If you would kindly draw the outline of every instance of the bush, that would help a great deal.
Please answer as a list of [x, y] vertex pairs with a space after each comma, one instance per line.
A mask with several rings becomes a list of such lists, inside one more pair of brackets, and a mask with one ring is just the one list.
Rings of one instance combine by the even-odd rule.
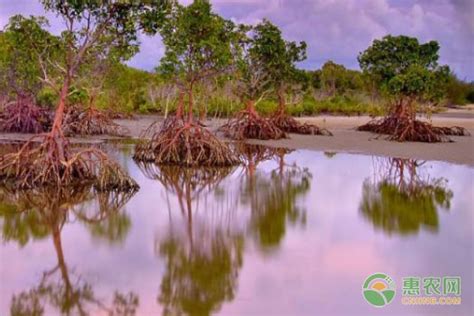
[[295, 105], [292, 105], [288, 106], [288, 113], [292, 116], [303, 116], [305, 113], [305, 111], [303, 103], [299, 103]]
[[58, 96], [56, 92], [53, 90], [49, 88], [42, 88], [44, 89], [40, 90], [36, 97], [37, 104], [42, 107], [50, 108], [54, 108], [55, 107], [58, 100]]
[[317, 100], [312, 97], [306, 97], [302, 103], [290, 108], [290, 114], [297, 116], [305, 115], [330, 114], [355, 115], [369, 114], [370, 115], [379, 115], [383, 113], [381, 105], [372, 103], [364, 100], [359, 100], [362, 98], [355, 96], [336, 96], [321, 100]]
[[448, 105], [463, 105], [474, 102], [474, 83], [469, 83], [458, 79], [455, 75], [451, 75], [448, 81], [446, 88], [446, 97]]
[[208, 99], [206, 104], [207, 110], [207, 117], [230, 117], [234, 114], [243, 109], [243, 105], [239, 102], [222, 97], [216, 96]]
[[264, 116], [268, 116], [274, 113], [276, 113], [275, 112], [277, 108], [277, 102], [272, 100], [263, 100], [256, 104], [256, 109], [260, 114]]
[[466, 100], [470, 103], [474, 103], [474, 88], [472, 89], [470, 89], [472, 90], [468, 92], [466, 96]]

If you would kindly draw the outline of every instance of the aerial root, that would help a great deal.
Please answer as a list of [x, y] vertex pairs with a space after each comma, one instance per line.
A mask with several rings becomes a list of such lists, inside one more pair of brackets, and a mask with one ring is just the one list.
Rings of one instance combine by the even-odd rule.
[[51, 125], [52, 120], [49, 111], [40, 107], [35, 104], [33, 99], [28, 97], [18, 97], [15, 101], [8, 103], [0, 114], [0, 131], [8, 133], [40, 133], [46, 131]]
[[87, 109], [83, 109], [78, 106], [70, 106], [66, 113], [63, 125], [64, 134], [67, 136], [82, 135], [102, 135], [106, 134], [114, 136], [123, 136], [127, 134], [127, 129], [115, 123], [109, 113], [90, 107]]
[[376, 119], [371, 121], [364, 125], [358, 127], [357, 130], [362, 131], [367, 131], [380, 134], [389, 135], [388, 140], [403, 141], [407, 141], [426, 142], [430, 143], [437, 142], [449, 142], [453, 141], [447, 136], [466, 136], [471, 134], [464, 128], [456, 126], [454, 127], [437, 127], [433, 126], [429, 123], [417, 120], [412, 120], [395, 116], [392, 115], [382, 119]]
[[239, 161], [227, 145], [221, 141], [209, 131], [195, 123], [185, 122], [181, 119], [173, 116], [166, 119], [160, 127], [155, 123], [147, 129], [143, 136], [149, 135], [150, 140], [144, 140], [136, 146], [134, 157], [135, 160], [145, 162], [152, 162], [158, 164], [176, 165], [189, 167], [200, 166], [212, 166], [219, 167], [238, 165]]
[[432, 127], [437, 134], [448, 136], [470, 136], [470, 134], [465, 128], [457, 126], [454, 126], [450, 127]]
[[245, 110], [238, 113], [235, 118], [231, 118], [227, 123], [218, 129], [223, 132], [225, 136], [234, 140], [254, 139], [265, 140], [273, 140], [286, 138], [286, 133], [277, 126], [270, 120], [261, 116], [253, 111]]
[[317, 126], [313, 124], [305, 123], [301, 123], [289, 115], [285, 113], [278, 113], [270, 118], [270, 119], [274, 125], [275, 125], [283, 131], [289, 133], [312, 135], [333, 136], [333, 134], [328, 130]]
[[57, 187], [90, 183], [99, 191], [117, 190], [128, 191], [138, 190], [138, 184], [128, 176], [118, 164], [108, 159], [105, 153], [95, 148], [90, 148], [83, 150], [75, 150], [71, 149], [67, 140], [62, 136], [50, 134], [42, 134], [34, 137], [22, 145], [18, 152], [8, 153], [0, 157], [0, 183], [19, 189], [32, 189], [38, 187]]

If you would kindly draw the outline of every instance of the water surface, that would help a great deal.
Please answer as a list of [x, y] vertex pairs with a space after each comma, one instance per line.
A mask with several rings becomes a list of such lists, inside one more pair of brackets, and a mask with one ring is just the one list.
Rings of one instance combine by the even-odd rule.
[[[110, 312], [135, 312], [139, 315], [180, 314], [263, 315], [471, 315], [473, 306], [473, 168], [445, 163], [306, 151], [271, 150], [263, 148], [243, 149], [242, 154], [246, 161], [245, 166], [231, 169], [208, 169], [190, 170], [136, 165], [131, 158], [131, 146], [112, 153], [140, 184], [141, 190], [134, 195], [96, 194], [88, 189], [59, 192], [14, 192], [4, 189], [0, 191], [0, 316], [24, 310], [29, 314], [43, 310], [45, 315], [68, 314], [105, 315]], [[403, 306], [398, 295], [392, 304], [379, 310], [369, 306], [362, 296], [362, 283], [367, 276], [376, 272], [387, 272], [401, 286], [401, 278], [408, 276], [462, 276], [462, 304], [458, 306]]]

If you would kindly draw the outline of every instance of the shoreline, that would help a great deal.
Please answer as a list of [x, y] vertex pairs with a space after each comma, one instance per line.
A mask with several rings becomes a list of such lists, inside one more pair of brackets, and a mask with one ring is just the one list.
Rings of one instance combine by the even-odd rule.
[[[368, 116], [338, 116], [326, 115], [314, 117], [308, 117], [296, 118], [302, 122], [312, 123], [330, 130], [334, 136], [303, 135], [289, 134], [289, 138], [278, 140], [248, 140], [247, 143], [266, 145], [272, 147], [285, 147], [291, 149], [303, 149], [327, 152], [358, 154], [427, 160], [441, 161], [474, 167], [474, 111], [464, 110], [450, 110], [442, 113], [433, 115], [430, 120], [435, 126], [460, 126], [466, 128], [472, 136], [452, 136], [453, 143], [429, 143], [407, 142], [403, 143], [385, 140], [383, 135], [381, 136], [367, 132], [355, 131], [356, 127], [365, 123], [372, 119]], [[138, 140], [140, 133], [156, 120], [162, 120], [162, 116], [152, 115], [142, 115], [132, 120], [128, 119], [114, 120], [120, 125], [127, 128], [130, 132], [127, 137]], [[71, 142], [88, 143], [101, 143], [109, 140], [128, 139], [104, 135], [99, 136], [81, 137], [71, 138]], [[10, 141], [27, 140], [32, 134], [0, 134], [0, 141]], [[215, 130], [227, 119], [211, 119], [205, 122], [210, 130]]]
[[447, 143], [396, 142], [386, 140], [386, 135], [379, 135], [368, 132], [356, 131], [356, 127], [368, 122], [371, 118], [367, 116], [353, 117], [337, 117], [333, 116], [306, 118], [298, 119], [303, 122], [312, 123], [330, 130], [334, 136], [319, 136], [291, 134], [289, 139], [265, 141], [253, 140], [247, 142], [257, 144], [263, 144], [274, 147], [286, 147], [290, 149], [305, 149], [329, 152], [383, 156], [424, 160], [442, 161], [474, 167], [474, 116], [461, 118], [455, 117], [434, 116], [430, 121], [436, 126], [459, 126], [467, 129], [471, 136], [453, 136], [449, 137], [455, 142]]

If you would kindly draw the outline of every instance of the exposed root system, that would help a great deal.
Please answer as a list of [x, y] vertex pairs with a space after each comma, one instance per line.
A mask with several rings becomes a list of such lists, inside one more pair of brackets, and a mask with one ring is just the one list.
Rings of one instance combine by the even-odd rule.
[[8, 133], [40, 133], [46, 131], [51, 125], [51, 114], [45, 109], [38, 107], [31, 98], [25, 97], [18, 97], [16, 101], [8, 103], [0, 114], [0, 131]]
[[235, 156], [228, 146], [215, 137], [211, 132], [195, 123], [189, 122], [184, 122], [182, 119], [174, 117], [168, 117], [159, 128], [156, 122], [146, 130], [142, 137], [147, 137], [152, 138], [137, 145], [135, 150], [134, 159], [138, 161], [151, 162], [158, 164], [176, 165], [189, 167], [200, 166], [212, 166], [216, 167], [231, 166], [239, 164], [239, 160]]
[[401, 142], [405, 141], [426, 142], [430, 143], [437, 142], [449, 142], [453, 141], [447, 136], [465, 136], [470, 135], [468, 131], [461, 127], [435, 127], [430, 124], [429, 123], [417, 120], [412, 120], [405, 118], [392, 115], [382, 119], [375, 119], [364, 125], [358, 127], [357, 130], [371, 132], [379, 134], [388, 135], [388, 139]]
[[234, 140], [255, 139], [266, 140], [270, 140], [286, 138], [285, 132], [278, 127], [274, 122], [266, 118], [262, 117], [255, 111], [244, 110], [244, 111], [239, 112], [235, 118], [231, 118], [225, 125], [221, 126], [219, 130], [223, 132], [225, 136]]
[[49, 134], [35, 136], [20, 147], [19, 151], [0, 156], [0, 183], [14, 188], [25, 189], [40, 187], [57, 187], [89, 183], [93, 185], [96, 190], [103, 191], [116, 190], [123, 191], [138, 190], [138, 184], [128, 176], [118, 164], [108, 159], [106, 153], [94, 148], [90, 148], [83, 150], [75, 150], [71, 148], [66, 138], [51, 133]]
[[310, 124], [306, 123], [302, 124], [292, 117], [284, 113], [279, 113], [270, 118], [272, 123], [283, 131], [289, 133], [301, 134], [310, 135], [315, 135], [332, 136], [332, 133], [326, 129], [320, 128], [314, 124]]
[[77, 106], [72, 106], [68, 108], [65, 117], [63, 126], [64, 134], [68, 136], [81, 135], [81, 136], [88, 135], [102, 135], [106, 134], [116, 136], [123, 136], [127, 134], [127, 130], [114, 122], [111, 116], [107, 113], [90, 107], [85, 110]]
[[432, 127], [435, 132], [441, 135], [450, 136], [469, 136], [470, 134], [465, 128], [457, 126], [447, 127], [434, 127], [435, 126]]

